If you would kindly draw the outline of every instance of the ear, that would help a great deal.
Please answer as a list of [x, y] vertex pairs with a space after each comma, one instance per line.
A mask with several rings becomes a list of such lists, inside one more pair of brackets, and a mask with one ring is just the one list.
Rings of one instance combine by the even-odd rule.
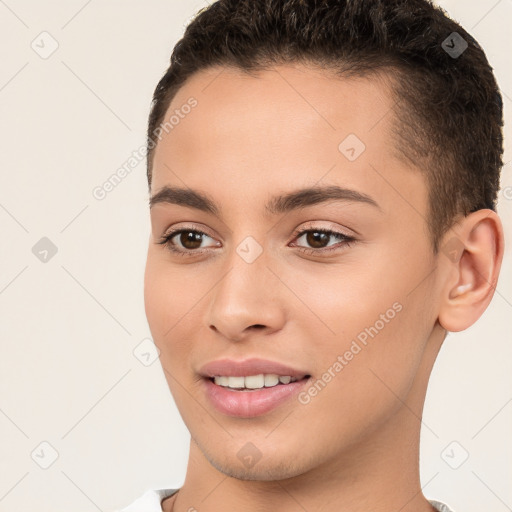
[[440, 299], [439, 322], [444, 329], [454, 332], [461, 331], [471, 326], [483, 313], [492, 299], [497, 283], [503, 257], [504, 247], [504, 239], [501, 221], [497, 214], [489, 209], [482, 209], [469, 214], [447, 232], [443, 240], [438, 258], [439, 264], [444, 266], [442, 274], [446, 276], [445, 282]]

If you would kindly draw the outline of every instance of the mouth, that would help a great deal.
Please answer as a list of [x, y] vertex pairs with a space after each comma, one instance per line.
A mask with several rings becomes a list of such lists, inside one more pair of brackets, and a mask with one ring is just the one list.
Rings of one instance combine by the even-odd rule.
[[[217, 376], [211, 377], [207, 376], [203, 377], [204, 386], [203, 390], [208, 401], [219, 413], [235, 418], [252, 418], [266, 414], [278, 408], [295, 403], [295, 407], [300, 406], [300, 401], [291, 399], [297, 397], [307, 386], [311, 379], [311, 375], [307, 374], [294, 380], [290, 377], [281, 379], [276, 384], [275, 377], [269, 379], [266, 375], [260, 374], [256, 376], [242, 377], [223, 377]], [[265, 376], [267, 381], [269, 385], [265, 386]], [[237, 381], [231, 381], [231, 379], [244, 379]], [[264, 385], [261, 387], [262, 377]], [[250, 377], [255, 377], [254, 381]]]
[[307, 374], [302, 377], [282, 376], [275, 374], [260, 374], [258, 375], [242, 377], [222, 376], [204, 377], [209, 381], [215, 385], [234, 392], [255, 392], [280, 386], [287, 386], [294, 383], [299, 383], [308, 379], [312, 376]]

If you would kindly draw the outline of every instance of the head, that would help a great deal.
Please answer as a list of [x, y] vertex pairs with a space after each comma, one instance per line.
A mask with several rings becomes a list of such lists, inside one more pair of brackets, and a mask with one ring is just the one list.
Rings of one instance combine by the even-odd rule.
[[[151, 189], [154, 154], [159, 138], [174, 127], [164, 116], [177, 92], [192, 75], [214, 66], [233, 67], [248, 76], [282, 63], [312, 63], [340, 77], [386, 77], [391, 86], [393, 123], [394, 150], [414, 168], [424, 173], [429, 193], [427, 223], [434, 252], [439, 249], [439, 241], [456, 217], [481, 209], [496, 209], [503, 149], [501, 128], [503, 124], [502, 101], [492, 70], [481, 47], [462, 27], [446, 16], [443, 10], [424, 0], [356, 1], [349, 2], [336, 0], [310, 1], [299, 0], [275, 1], [226, 0], [217, 2], [199, 13], [173, 51], [170, 65], [155, 89], [148, 127], [147, 177]], [[445, 50], [452, 45], [458, 45], [462, 53], [455, 58]], [[462, 38], [450, 41], [449, 36], [455, 32]]]
[[[259, 480], [297, 476], [347, 454], [378, 436], [392, 436], [397, 424], [420, 430], [411, 408], [420, 414], [430, 370], [447, 331], [463, 330], [476, 321], [491, 300], [503, 253], [501, 225], [495, 211], [502, 157], [502, 104], [495, 80], [482, 49], [466, 31], [428, 1], [328, 0], [219, 0], [198, 14], [174, 49], [169, 68], [156, 87], [149, 120], [147, 165], [152, 227], [145, 278], [146, 313], [172, 394], [194, 441], [214, 467], [239, 478]], [[312, 376], [301, 397], [257, 418], [234, 418], [214, 410], [205, 396], [201, 365], [225, 357], [238, 360], [257, 357], [283, 362]], [[236, 453], [250, 441], [264, 455], [254, 468], [242, 465]], [[307, 443], [312, 431], [317, 433], [316, 443]], [[293, 428], [306, 420], [309, 429]]]

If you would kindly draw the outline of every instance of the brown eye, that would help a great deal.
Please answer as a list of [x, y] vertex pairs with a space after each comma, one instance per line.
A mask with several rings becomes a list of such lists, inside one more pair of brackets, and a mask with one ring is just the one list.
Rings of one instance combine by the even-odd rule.
[[207, 238], [214, 239], [205, 233], [199, 230], [189, 228], [187, 229], [180, 229], [174, 230], [164, 235], [157, 243], [163, 245], [172, 252], [183, 256], [194, 255], [201, 253], [207, 249], [206, 247], [201, 247], [203, 241]]
[[[342, 233], [326, 229], [307, 229], [297, 233], [296, 240], [303, 238], [307, 245], [306, 246], [302, 245], [294, 244], [300, 250], [308, 254], [323, 254], [332, 251], [342, 250], [344, 248], [350, 246], [351, 243], [355, 242], [355, 238]], [[331, 240], [335, 241], [338, 240], [337, 244], [330, 243]]]
[[[199, 232], [193, 231], [182, 231], [179, 235], [179, 240], [184, 248], [192, 250], [197, 249], [201, 246], [203, 234]], [[174, 238], [178, 235], [176, 235], [172, 238]]]
[[312, 247], [316, 248], [320, 248], [325, 247], [329, 240], [331, 236], [324, 232], [318, 231], [309, 231], [306, 236], [306, 240], [308, 244]]

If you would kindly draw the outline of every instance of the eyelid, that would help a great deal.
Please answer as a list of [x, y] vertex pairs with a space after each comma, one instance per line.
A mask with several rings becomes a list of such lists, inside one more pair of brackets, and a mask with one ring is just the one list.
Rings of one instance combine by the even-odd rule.
[[324, 258], [331, 256], [336, 256], [350, 247], [359, 240], [352, 235], [348, 235], [338, 228], [331, 228], [307, 226], [303, 226], [294, 233], [294, 240], [298, 240], [310, 232], [314, 232], [327, 234], [331, 238], [338, 238], [339, 241], [333, 245], [321, 248], [313, 248], [295, 244], [291, 247], [296, 247], [299, 251], [310, 256], [318, 256]]
[[170, 235], [174, 235], [182, 231], [196, 231], [206, 235], [211, 238], [215, 238], [208, 228], [201, 225], [192, 223], [189, 223], [184, 225], [171, 228], [167, 228], [163, 233], [162, 238], [167, 237]]
[[[299, 245], [291, 246], [296, 247], [301, 251], [308, 254], [319, 255], [342, 250], [344, 246], [349, 246], [358, 240], [354, 235], [346, 233], [345, 230], [338, 227], [331, 223], [327, 225], [315, 226], [315, 223], [322, 221], [310, 221], [300, 225], [294, 231], [292, 241], [303, 236], [308, 232], [315, 231], [327, 233], [332, 237], [340, 237], [344, 238], [334, 245], [319, 249], [315, 248], [310, 248]], [[171, 243], [171, 239], [183, 232], [192, 231], [211, 238], [215, 240], [215, 237], [208, 233], [208, 230], [192, 223], [184, 226], [175, 227], [166, 230], [157, 243], [166, 246], [171, 253], [187, 256], [199, 255], [208, 251], [210, 247], [201, 248], [190, 250], [177, 248], [176, 245]]]
[[209, 237], [215, 239], [212, 235], [208, 233], [208, 229], [199, 226], [192, 223], [182, 226], [174, 227], [171, 229], [167, 228], [156, 243], [163, 246], [172, 253], [176, 255], [187, 256], [192, 256], [201, 254], [209, 249], [209, 247], [192, 250], [188, 250], [179, 248], [174, 244], [171, 243], [171, 239], [183, 232], [192, 231]]
[[[358, 234], [354, 230], [350, 230], [342, 227], [334, 223], [327, 221], [310, 221], [301, 224], [293, 231], [293, 236], [295, 237], [300, 234], [304, 231], [314, 230], [327, 231], [333, 231], [334, 233], [338, 233], [347, 237], [348, 238], [355, 238]], [[321, 226], [316, 224], [320, 222], [325, 222]]]

